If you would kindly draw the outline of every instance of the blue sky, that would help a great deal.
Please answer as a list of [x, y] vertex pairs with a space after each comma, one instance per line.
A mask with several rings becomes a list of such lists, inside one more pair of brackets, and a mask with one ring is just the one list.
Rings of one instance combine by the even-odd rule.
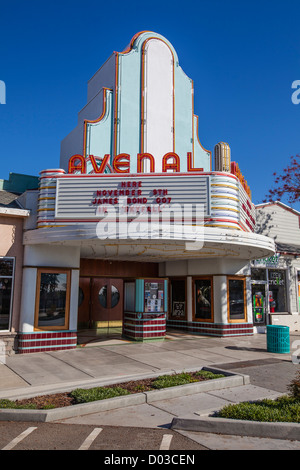
[[289, 162], [290, 157], [300, 153], [299, 127], [300, 123], [300, 106], [292, 103], [292, 82], [300, 79], [299, 0], [256, 1], [218, 0], [197, 0], [181, 2], [153, 0], [147, 3], [134, 0], [127, 2], [117, 0], [113, 2], [66, 0], [55, 1], [27, 0], [0, 0], [0, 52], [0, 79], [6, 83], [6, 105], [0, 105], [0, 149], [1, 167], [0, 178], [7, 179], [10, 172], [38, 175], [42, 169], [59, 167], [60, 141], [77, 125], [77, 113], [86, 104], [87, 82], [113, 51], [122, 51], [136, 32], [149, 29], [165, 36], [177, 51], [181, 67], [194, 82], [195, 92], [195, 112], [199, 117], [199, 138], [204, 147], [212, 151], [216, 143], [223, 141], [230, 143], [233, 161], [237, 161], [251, 188], [254, 203], [260, 203], [273, 183], [273, 171], [280, 172]]

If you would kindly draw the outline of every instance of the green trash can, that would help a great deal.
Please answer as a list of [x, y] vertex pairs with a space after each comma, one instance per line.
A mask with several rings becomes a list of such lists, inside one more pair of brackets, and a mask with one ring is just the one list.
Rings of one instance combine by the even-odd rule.
[[277, 353], [290, 353], [290, 342], [289, 327], [285, 326], [275, 325], [267, 325], [267, 351]]

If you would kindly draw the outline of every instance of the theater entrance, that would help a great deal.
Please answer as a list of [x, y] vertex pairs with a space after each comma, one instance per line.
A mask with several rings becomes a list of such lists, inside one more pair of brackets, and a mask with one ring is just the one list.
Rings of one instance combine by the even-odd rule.
[[84, 342], [85, 338], [89, 338], [89, 342], [93, 340], [98, 340], [110, 338], [121, 338], [122, 334], [123, 320], [123, 279], [113, 278], [81, 277], [79, 284], [78, 328], [78, 337], [81, 338], [80, 342]]

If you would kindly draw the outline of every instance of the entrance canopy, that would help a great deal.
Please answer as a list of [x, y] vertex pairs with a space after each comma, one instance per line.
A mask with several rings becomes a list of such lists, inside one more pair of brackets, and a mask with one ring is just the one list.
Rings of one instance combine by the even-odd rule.
[[198, 228], [197, 238], [192, 230], [196, 227], [190, 227], [191, 233], [186, 232], [183, 240], [181, 227], [177, 228], [173, 227], [175, 233], [169, 234], [162, 234], [148, 233], [148, 238], [133, 239], [127, 238], [114, 238], [110, 237], [99, 239], [95, 224], [85, 225], [46, 228], [27, 231], [24, 235], [24, 245], [61, 245], [80, 248], [80, 257], [157, 262], [169, 260], [186, 259], [217, 258], [221, 257], [251, 260], [271, 256], [275, 253], [275, 245], [273, 240], [267, 237], [249, 232], [240, 232], [216, 228], [203, 227]]

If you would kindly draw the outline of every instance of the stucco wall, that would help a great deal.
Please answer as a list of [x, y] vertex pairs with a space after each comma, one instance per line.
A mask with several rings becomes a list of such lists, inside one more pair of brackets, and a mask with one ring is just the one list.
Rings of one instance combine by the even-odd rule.
[[11, 332], [18, 331], [20, 309], [22, 276], [23, 252], [22, 238], [23, 236], [23, 218], [4, 216], [0, 216], [0, 257], [11, 257], [15, 258], [15, 268], [13, 290], [12, 318], [11, 325]]

